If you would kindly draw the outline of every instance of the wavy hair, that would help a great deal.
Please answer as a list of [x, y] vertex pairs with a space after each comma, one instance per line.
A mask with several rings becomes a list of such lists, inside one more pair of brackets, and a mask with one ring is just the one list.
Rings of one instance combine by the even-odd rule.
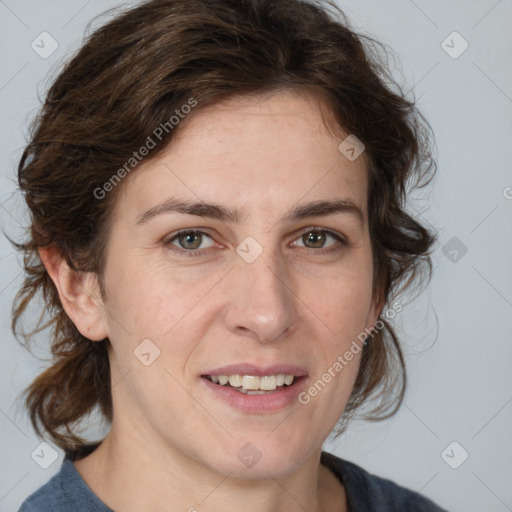
[[[108, 351], [109, 339], [95, 343], [80, 334], [64, 310], [56, 288], [39, 257], [38, 247], [55, 247], [75, 272], [95, 272], [102, 282], [110, 216], [122, 183], [100, 200], [97, 192], [146, 140], [155, 128], [167, 122], [191, 97], [198, 101], [193, 113], [229, 97], [291, 90], [319, 97], [337, 126], [364, 142], [368, 173], [368, 214], [373, 257], [373, 293], [389, 301], [416, 281], [432, 275], [431, 250], [437, 236], [405, 211], [406, 196], [412, 188], [426, 186], [435, 174], [432, 131], [426, 120], [392, 77], [385, 58], [389, 51], [371, 37], [357, 33], [334, 2], [295, 0], [149, 0], [120, 13], [89, 35], [77, 52], [64, 66], [48, 90], [43, 106], [34, 121], [18, 167], [18, 182], [31, 215], [26, 239], [14, 244], [23, 253], [25, 277], [13, 303], [12, 331], [28, 346], [31, 336], [49, 328], [52, 362], [25, 390], [25, 403], [35, 430], [40, 435], [44, 431], [71, 457], [87, 444], [78, 434], [77, 424], [98, 407], [105, 420], [111, 421], [113, 415]], [[399, 409], [406, 387], [405, 365], [399, 341], [389, 322], [382, 317], [383, 329], [373, 332], [365, 344], [355, 385], [342, 419], [346, 422], [365, 401], [374, 404], [364, 418], [375, 420], [389, 417]], [[43, 298], [43, 308], [36, 327], [25, 333], [22, 320], [37, 295]], [[167, 130], [145, 161], [158, 156], [181, 128]]]

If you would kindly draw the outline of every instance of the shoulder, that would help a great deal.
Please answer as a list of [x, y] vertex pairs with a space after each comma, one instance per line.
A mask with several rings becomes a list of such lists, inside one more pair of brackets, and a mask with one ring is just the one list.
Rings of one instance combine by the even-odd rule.
[[59, 471], [45, 484], [29, 496], [21, 505], [18, 512], [67, 512], [70, 510], [79, 510], [82, 512], [112, 512], [92, 491], [83, 480], [74, 466], [71, 460], [66, 458], [63, 462]]
[[53, 476], [49, 481], [30, 495], [21, 505], [18, 512], [55, 512], [61, 510], [57, 505], [56, 501], [62, 492], [61, 482], [62, 476], [62, 466], [58, 473]]
[[368, 511], [389, 512], [399, 510], [403, 512], [447, 512], [423, 495], [403, 487], [388, 479], [379, 477], [368, 472], [356, 464], [346, 461], [326, 452], [322, 452], [321, 463], [329, 468], [343, 483], [347, 497], [349, 508], [356, 511], [363, 510]]

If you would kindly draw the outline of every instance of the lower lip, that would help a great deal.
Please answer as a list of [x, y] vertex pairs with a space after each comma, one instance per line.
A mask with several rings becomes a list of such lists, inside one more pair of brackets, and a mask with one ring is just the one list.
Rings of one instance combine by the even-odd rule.
[[272, 392], [265, 394], [251, 395], [240, 392], [231, 387], [218, 385], [203, 377], [200, 379], [217, 397], [226, 402], [232, 407], [245, 412], [254, 413], [260, 413], [277, 411], [291, 405], [296, 402], [305, 377], [296, 378], [293, 384]]

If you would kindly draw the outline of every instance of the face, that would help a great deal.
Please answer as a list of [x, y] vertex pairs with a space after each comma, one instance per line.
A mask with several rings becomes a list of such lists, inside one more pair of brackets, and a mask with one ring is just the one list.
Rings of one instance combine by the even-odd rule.
[[[123, 183], [113, 214], [104, 277], [106, 300], [103, 321], [112, 345], [110, 360], [113, 379], [114, 425], [150, 448], [178, 454], [215, 471], [251, 478], [286, 475], [320, 447], [345, 409], [358, 371], [360, 353], [353, 349], [353, 359], [340, 369], [336, 364], [361, 332], [374, 324], [379, 312], [372, 298], [372, 257], [367, 218], [367, 178], [364, 155], [351, 162], [337, 148], [342, 139], [329, 133], [314, 102], [290, 92], [264, 98], [246, 97], [210, 107], [190, 118], [177, 138], [158, 158], [147, 162]], [[336, 206], [320, 209], [319, 202], [329, 202]]]

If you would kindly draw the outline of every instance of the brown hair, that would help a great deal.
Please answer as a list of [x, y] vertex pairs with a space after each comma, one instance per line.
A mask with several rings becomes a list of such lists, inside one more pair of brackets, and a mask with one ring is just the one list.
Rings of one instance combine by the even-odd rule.
[[[95, 272], [101, 279], [108, 236], [109, 216], [122, 183], [100, 198], [98, 192], [162, 124], [168, 123], [160, 141], [145, 159], [155, 158], [168, 144], [180, 127], [171, 128], [168, 120], [192, 98], [198, 104], [193, 113], [231, 96], [292, 90], [320, 96], [339, 126], [365, 143], [369, 182], [368, 208], [374, 267], [374, 293], [388, 301], [426, 271], [430, 280], [432, 267], [429, 253], [436, 237], [404, 210], [407, 190], [428, 184], [435, 173], [430, 127], [390, 74], [382, 60], [386, 49], [371, 38], [354, 32], [342, 12], [331, 2], [286, 0], [152, 0], [125, 11], [91, 34], [50, 87], [18, 166], [18, 181], [32, 216], [27, 240], [16, 245], [24, 254], [25, 279], [13, 305], [13, 331], [27, 342], [31, 336], [51, 327], [52, 364], [26, 389], [26, 403], [35, 432], [45, 431], [69, 455], [86, 443], [77, 433], [77, 424], [98, 406], [105, 419], [112, 421], [112, 402], [107, 339], [94, 343], [80, 334], [63, 309], [57, 291], [37, 252], [39, 247], [56, 247], [74, 271]], [[343, 418], [347, 420], [362, 403], [374, 398], [377, 405], [365, 415], [370, 419], [386, 418], [395, 413], [403, 399], [406, 381], [403, 357], [396, 334], [384, 318], [384, 328], [375, 332], [364, 346], [360, 370]], [[26, 334], [20, 327], [23, 314], [37, 294], [42, 294], [44, 307], [36, 327]]]

